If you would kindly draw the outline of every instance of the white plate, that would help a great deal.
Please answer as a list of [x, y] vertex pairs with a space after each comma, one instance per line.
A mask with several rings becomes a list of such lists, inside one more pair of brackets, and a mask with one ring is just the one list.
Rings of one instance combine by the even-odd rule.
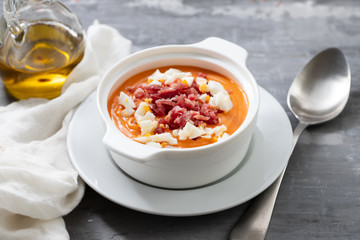
[[279, 103], [264, 89], [260, 88], [261, 101], [258, 119], [257, 128], [252, 139], [248, 154], [238, 167], [227, 177], [213, 184], [199, 188], [184, 190], [172, 190], [153, 187], [137, 182], [122, 172], [112, 160], [109, 154], [102, 144], [103, 131], [96, 107], [96, 93], [91, 94], [77, 109], [70, 124], [67, 138], [69, 152], [73, 165], [85, 182], [97, 192], [110, 200], [123, 206], [143, 212], [161, 215], [174, 216], [191, 216], [212, 213], [233, 207], [245, 202], [259, 194], [274, 182], [288, 162], [290, 154], [292, 139], [292, 129], [288, 117]]

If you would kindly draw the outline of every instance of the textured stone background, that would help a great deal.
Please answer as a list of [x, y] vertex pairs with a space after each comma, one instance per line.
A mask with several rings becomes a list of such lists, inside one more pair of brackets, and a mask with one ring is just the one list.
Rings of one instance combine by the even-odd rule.
[[[343, 113], [333, 121], [322, 125], [308, 128], [301, 137], [290, 160], [277, 201], [267, 237], [268, 240], [287, 239], [360, 239], [360, 126], [359, 122], [360, 110], [360, 84], [359, 80], [360, 64], [360, 1], [312, 0], [305, 1], [253, 0], [236, 1], [224, 0], [196, 1], [182, 0], [134, 0], [130, 1], [104, 0], [65, 0], [65, 4], [78, 15], [83, 25], [87, 27], [96, 19], [103, 23], [113, 26], [133, 42], [133, 51], [159, 45], [174, 43], [191, 43], [200, 41], [210, 36], [217, 36], [238, 44], [248, 50], [249, 54], [247, 65], [260, 85], [272, 94], [281, 104], [288, 114], [294, 127], [297, 122], [286, 105], [286, 95], [294, 77], [315, 54], [328, 47], [338, 47], [344, 52], [350, 64], [352, 73], [352, 87], [349, 102]], [[110, 239], [114, 240], [125, 239], [227, 239], [231, 229], [246, 207], [248, 203], [217, 213], [203, 216], [179, 218], [156, 216], [134, 211], [112, 203], [93, 191], [88, 187], [85, 197], [79, 206], [65, 218], [71, 239]], [[0, 93], [0, 104], [4, 105], [12, 101], [1, 86]]]

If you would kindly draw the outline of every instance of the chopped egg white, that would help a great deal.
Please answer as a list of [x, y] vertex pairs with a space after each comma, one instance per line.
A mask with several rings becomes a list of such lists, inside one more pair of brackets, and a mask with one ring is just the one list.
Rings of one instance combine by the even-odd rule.
[[211, 135], [214, 134], [214, 130], [215, 129], [206, 127], [204, 130], [207, 135]]
[[160, 86], [163, 84], [158, 80], [154, 80], [150, 82], [149, 85], [156, 85]]
[[207, 84], [207, 80], [205, 78], [201, 77], [197, 77], [196, 79], [196, 83], [199, 87], [200, 86], [204, 84]]
[[145, 120], [141, 120], [143, 121], [139, 121], [138, 124], [140, 127], [141, 131], [141, 135], [143, 136], [149, 134], [151, 134], [154, 129], [158, 126], [158, 122], [157, 121]]
[[172, 136], [171, 133], [160, 133], [162, 134], [158, 134], [147, 136], [145, 136], [134, 138], [136, 141], [142, 142], [140, 143], [154, 142], [159, 143], [163, 142], [167, 142], [168, 144], [173, 145], [177, 144], [177, 139]]
[[153, 130], [158, 126], [158, 122], [155, 120], [155, 116], [151, 111], [148, 103], [145, 102], [141, 102], [138, 107], [134, 114], [138, 124], [141, 130], [141, 135], [143, 136], [148, 134], [152, 134]]
[[209, 92], [209, 88], [207, 84], [207, 80], [206, 79], [201, 77], [197, 77], [196, 79], [196, 83], [198, 86], [200, 91], [203, 93]]
[[228, 133], [224, 133], [223, 135], [218, 137], [217, 142], [221, 141], [229, 137], [230, 135]]
[[149, 145], [148, 146], [161, 148], [162, 147], [160, 143], [150, 142], [146, 142], [145, 145]]
[[136, 111], [134, 109], [130, 108], [125, 108], [125, 109], [121, 111], [123, 117], [129, 117]]
[[212, 138], [212, 136], [207, 134], [208, 135], [203, 135], [200, 137], [208, 139]]
[[214, 128], [213, 129], [216, 137], [217, 136], [221, 136], [227, 129], [228, 128], [224, 125], [220, 125], [222, 126], [217, 126]]
[[180, 129], [176, 129], [172, 131], [172, 135], [176, 137], [180, 135], [179, 134]]
[[[210, 92], [212, 96], [208, 101], [209, 101], [210, 106], [217, 108], [225, 112], [227, 112], [232, 109], [233, 105], [231, 101], [230, 96], [226, 90], [224, 88], [221, 83], [211, 80], [210, 79], [207, 85]], [[205, 95], [201, 98], [205, 99]], [[200, 89], [201, 91], [201, 86]]]
[[215, 108], [217, 107], [215, 102], [215, 98], [214, 97], [210, 97], [209, 101], [209, 105]]
[[193, 139], [205, 134], [205, 132], [202, 128], [194, 126], [194, 125], [189, 122], [187, 122], [185, 126], [182, 130], [179, 131], [179, 138], [180, 140], [184, 140], [190, 138], [188, 139]]
[[147, 111], [145, 115], [140, 119], [143, 120], [149, 120], [154, 121], [155, 120], [155, 116], [151, 111]]
[[175, 74], [183, 73], [183, 72], [179, 70], [174, 68], [171, 68], [167, 70], [164, 74], [166, 76], [171, 76]]
[[204, 102], [203, 103], [207, 102], [210, 98], [211, 97], [207, 94], [205, 93], [199, 96], [200, 101]]
[[122, 105], [127, 109], [135, 108], [136, 106], [133, 100], [128, 95], [123, 92], [121, 92], [119, 97], [118, 100], [119, 98], [119, 103]]
[[181, 80], [181, 82], [185, 82], [188, 86], [191, 86], [194, 80], [194, 77], [190, 76], [186, 77], [183, 77]]
[[214, 105], [221, 110], [225, 112], [227, 112], [232, 109], [233, 105], [230, 98], [229, 94], [223, 92], [219, 92], [214, 95]]
[[220, 92], [227, 93], [227, 91], [226, 91], [221, 83], [211, 80], [209, 80], [208, 85], [209, 90], [212, 95], [214, 96], [216, 94]]
[[152, 75], [148, 77], [148, 81], [152, 82], [154, 81], [158, 81], [159, 83], [161, 79], [164, 79], [164, 74], [162, 74], [159, 70], [158, 68]]
[[144, 117], [146, 113], [150, 111], [150, 107], [148, 103], [144, 102], [141, 102], [138, 107], [136, 111], [135, 112], [135, 119], [136, 117], [137, 121], [139, 121]]
[[192, 76], [191, 72], [183, 72], [177, 69], [171, 68], [164, 73], [165, 80], [165, 84], [168, 84], [174, 82], [176, 78], [182, 79], [188, 77], [192, 77]]

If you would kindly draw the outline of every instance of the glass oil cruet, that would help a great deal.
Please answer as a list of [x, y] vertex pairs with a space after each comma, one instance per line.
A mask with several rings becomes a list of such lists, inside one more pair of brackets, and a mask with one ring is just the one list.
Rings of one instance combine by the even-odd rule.
[[63, 83], [74, 67], [79, 63], [83, 56], [85, 45], [85, 36], [84, 31], [77, 17], [66, 7], [58, 1], [54, 0], [4, 0], [3, 8], [4, 12], [0, 22], [0, 76], [6, 88], [10, 94], [19, 99], [23, 99], [32, 97], [52, 99], [60, 95]]

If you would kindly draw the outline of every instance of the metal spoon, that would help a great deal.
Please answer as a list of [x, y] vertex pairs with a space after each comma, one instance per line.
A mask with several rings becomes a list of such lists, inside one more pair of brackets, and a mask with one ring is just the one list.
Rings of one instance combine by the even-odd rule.
[[[294, 131], [292, 150], [293, 150], [302, 131], [309, 125], [323, 123], [332, 119], [341, 113], [345, 106], [349, 97], [351, 81], [350, 68], [343, 53], [339, 49], [333, 48], [329, 48], [316, 55], [304, 68], [296, 78], [289, 89], [287, 101], [289, 108], [299, 121], [299, 123]], [[277, 195], [286, 167], [285, 167], [278, 179], [266, 190], [255, 198], [247, 210], [240, 219], [233, 229], [230, 235], [230, 240], [261, 240], [265, 239]]]

